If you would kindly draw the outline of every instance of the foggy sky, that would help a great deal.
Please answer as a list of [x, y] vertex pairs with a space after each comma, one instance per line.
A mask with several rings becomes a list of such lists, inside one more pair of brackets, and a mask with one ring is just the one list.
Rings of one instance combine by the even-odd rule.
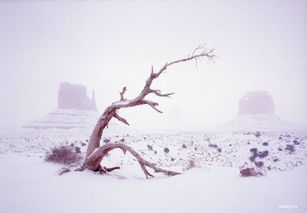
[[198, 63], [198, 70], [193, 62], [175, 65], [155, 82], [153, 87], [165, 92], [176, 92], [172, 99], [152, 98], [160, 103], [159, 107], [164, 113], [159, 115], [149, 107], [143, 107], [121, 110], [120, 114], [128, 119], [132, 127], [161, 128], [172, 125], [180, 128], [191, 127], [199, 128], [210, 125], [224, 124], [234, 118], [238, 112], [238, 101], [246, 92], [257, 90], [267, 90], [274, 98], [276, 115], [292, 123], [307, 125], [307, 71], [306, 67], [307, 45], [307, 2], [303, 0], [223, 1], [47, 1], [43, 2], [35, 1], [0, 1], [0, 126], [24, 125], [31, 121], [39, 119], [57, 107], [57, 90], [60, 82], [68, 82], [86, 85], [89, 93], [95, 88], [98, 108], [101, 113], [108, 104], [119, 99], [119, 92], [123, 86], [127, 86], [127, 98], [132, 98], [138, 94], [150, 72], [151, 64], [158, 70], [165, 62], [188, 56], [197, 45], [206, 43], [208, 48], [216, 48], [217, 58], [213, 64], [203, 60]]

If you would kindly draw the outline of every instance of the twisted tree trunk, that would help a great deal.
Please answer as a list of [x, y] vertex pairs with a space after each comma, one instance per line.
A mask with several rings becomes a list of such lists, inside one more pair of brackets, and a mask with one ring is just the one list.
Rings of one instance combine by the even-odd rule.
[[[97, 122], [95, 127], [91, 135], [87, 149], [86, 158], [83, 164], [79, 170], [83, 170], [88, 169], [94, 171], [99, 171], [103, 173], [108, 172], [109, 169], [105, 168], [101, 166], [101, 162], [104, 156], [111, 150], [119, 148], [124, 152], [128, 151], [137, 159], [141, 167], [147, 178], [149, 177], [153, 177], [153, 175], [149, 173], [146, 167], [152, 168], [156, 172], [160, 172], [170, 176], [179, 174], [179, 173], [162, 169], [157, 167], [152, 163], [145, 160], [134, 150], [130, 147], [122, 143], [116, 142], [105, 145], [100, 147], [100, 140], [102, 136], [104, 130], [112, 118], [115, 118], [120, 121], [128, 125], [129, 125], [126, 119], [122, 118], [118, 113], [119, 109], [123, 108], [134, 107], [140, 105], [148, 105], [161, 114], [163, 112], [157, 109], [158, 103], [145, 99], [148, 94], [154, 94], [160, 97], [169, 97], [175, 93], [170, 93], [162, 94], [160, 90], [151, 88], [152, 82], [162, 74], [168, 67], [178, 63], [183, 62], [194, 60], [197, 64], [197, 60], [203, 57], [205, 57], [210, 60], [213, 60], [215, 56], [213, 49], [209, 50], [206, 50], [202, 47], [198, 47], [193, 51], [192, 55], [185, 58], [173, 61], [164, 65], [158, 72], [154, 72], [153, 68], [152, 66], [150, 75], [147, 79], [144, 87], [140, 94], [134, 98], [128, 100], [123, 97], [126, 91], [126, 87], [124, 87], [120, 93], [120, 100], [108, 106], [102, 115]], [[118, 168], [110, 168], [112, 170]]]

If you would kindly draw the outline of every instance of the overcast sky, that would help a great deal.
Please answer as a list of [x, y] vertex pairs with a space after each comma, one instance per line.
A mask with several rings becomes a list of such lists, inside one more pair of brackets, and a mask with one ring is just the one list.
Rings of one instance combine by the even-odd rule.
[[24, 125], [33, 120], [37, 120], [57, 108], [57, 90], [61, 81], [86, 85], [89, 93], [95, 88], [98, 108], [101, 113], [108, 104], [119, 99], [119, 92], [123, 86], [128, 86], [127, 98], [134, 97], [142, 88], [152, 65], [157, 69], [166, 62], [187, 56], [197, 45], [206, 43], [208, 48], [216, 48], [217, 59], [213, 64], [204, 60], [198, 63], [198, 70], [193, 62], [174, 66], [153, 85], [164, 92], [176, 92], [172, 99], [157, 99], [164, 114], [159, 114], [148, 107], [121, 110], [120, 114], [126, 117], [133, 126], [150, 128], [174, 125], [181, 127], [195, 127], [200, 128], [204, 126], [222, 124], [231, 120], [237, 116], [239, 99], [247, 92], [255, 90], [266, 90], [273, 96], [277, 115], [291, 123], [306, 124], [307, 112], [307, 1], [303, 0], [213, 1], [110, 1], [0, 1], [0, 126]]

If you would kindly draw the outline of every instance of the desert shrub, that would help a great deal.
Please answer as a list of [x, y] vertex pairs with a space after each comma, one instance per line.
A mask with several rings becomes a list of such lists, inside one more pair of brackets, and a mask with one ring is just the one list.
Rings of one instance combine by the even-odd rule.
[[81, 151], [80, 147], [76, 146], [78, 147], [75, 147], [75, 152], [77, 153], [81, 153]]
[[110, 141], [111, 140], [106, 138], [102, 141], [106, 144], [110, 142]]
[[153, 146], [149, 145], [147, 145], [148, 150], [152, 151], [153, 150]]
[[185, 170], [189, 170], [197, 167], [196, 162], [193, 160], [189, 160], [186, 168], [185, 169]]
[[74, 147], [70, 146], [61, 146], [57, 147], [53, 147], [46, 155], [46, 156], [45, 160], [49, 162], [59, 163], [63, 164], [68, 165], [76, 164], [81, 161], [82, 158], [80, 153], [78, 153]]
[[293, 139], [293, 143], [296, 145], [299, 145], [301, 143], [296, 139], [294, 141]]
[[262, 158], [267, 157], [269, 153], [268, 150], [266, 150], [262, 152], [258, 152], [257, 156], [258, 154], [258, 157]]
[[255, 165], [258, 167], [263, 167], [264, 165], [265, 164], [261, 161], [257, 161], [259, 162], [255, 162]]
[[209, 144], [208, 147], [217, 148], [219, 147], [215, 144]]
[[293, 145], [291, 145], [287, 144], [285, 150], [287, 150], [291, 153], [295, 151], [295, 149]]
[[254, 154], [257, 154], [258, 151], [257, 148], [251, 148], [250, 151], [251, 152]]
[[263, 176], [263, 173], [259, 171], [257, 171], [253, 168], [241, 168], [240, 171], [241, 176], [245, 177], [256, 176]]
[[253, 134], [257, 137], [260, 137], [261, 135], [262, 134], [258, 131]]

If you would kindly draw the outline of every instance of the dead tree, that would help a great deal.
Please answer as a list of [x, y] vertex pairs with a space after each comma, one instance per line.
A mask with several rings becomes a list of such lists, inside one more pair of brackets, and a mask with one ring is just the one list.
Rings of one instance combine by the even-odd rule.
[[108, 152], [114, 149], [121, 149], [124, 153], [127, 151], [131, 153], [138, 161], [142, 169], [145, 174], [146, 178], [154, 176], [149, 173], [146, 167], [152, 168], [155, 172], [159, 172], [171, 176], [179, 174], [179, 173], [162, 169], [155, 166], [155, 164], [149, 162], [144, 159], [134, 150], [130, 147], [125, 144], [120, 142], [116, 142], [110, 143], [106, 145], [100, 146], [100, 141], [104, 130], [112, 118], [115, 118], [120, 121], [129, 126], [129, 122], [118, 114], [119, 109], [133, 107], [141, 105], [148, 105], [159, 113], [163, 113], [157, 107], [159, 103], [146, 99], [147, 95], [152, 94], [161, 97], [169, 97], [175, 93], [169, 93], [163, 94], [160, 90], [151, 88], [152, 82], [160, 76], [168, 67], [178, 63], [185, 62], [193, 60], [197, 63], [198, 59], [205, 57], [210, 60], [215, 59], [214, 50], [215, 49], [207, 50], [203, 47], [199, 47], [194, 50], [192, 54], [185, 58], [173, 61], [162, 66], [159, 71], [155, 72], [152, 66], [151, 69], [151, 73], [147, 79], [144, 87], [140, 94], [134, 98], [130, 99], [126, 99], [124, 96], [126, 91], [126, 87], [124, 87], [120, 93], [120, 100], [111, 104], [111, 105], [107, 107], [97, 122], [95, 127], [91, 135], [87, 148], [86, 157], [83, 164], [79, 170], [81, 171], [86, 169], [94, 171], [98, 171], [102, 173], [105, 173], [114, 169], [118, 169], [118, 167], [112, 168], [106, 168], [101, 166], [102, 159]]

